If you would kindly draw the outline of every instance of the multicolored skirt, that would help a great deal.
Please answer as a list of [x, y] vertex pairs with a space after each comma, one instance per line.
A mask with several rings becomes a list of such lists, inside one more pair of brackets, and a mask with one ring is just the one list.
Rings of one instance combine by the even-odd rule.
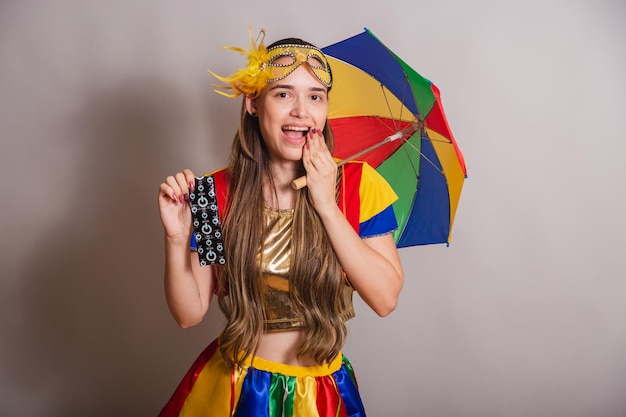
[[304, 367], [285, 365], [256, 357], [250, 358], [241, 369], [229, 370], [218, 349], [218, 341], [214, 340], [199, 356], [181, 382], [172, 397], [160, 413], [158, 417], [194, 417], [198, 416], [229, 417], [366, 417], [352, 368], [346, 357], [340, 354], [333, 362], [327, 365]]

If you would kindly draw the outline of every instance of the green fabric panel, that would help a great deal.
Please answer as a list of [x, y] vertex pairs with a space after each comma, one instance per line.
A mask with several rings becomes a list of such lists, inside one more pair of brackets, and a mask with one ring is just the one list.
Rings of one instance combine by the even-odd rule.
[[423, 77], [408, 65], [394, 53], [394, 55], [404, 70], [407, 76], [413, 92], [417, 105], [420, 116], [423, 120], [429, 114], [435, 103], [436, 99], [432, 92], [431, 85], [431, 81]]
[[274, 416], [293, 417], [294, 401], [296, 378], [287, 376], [280, 374], [272, 374], [269, 392], [269, 415]]
[[412, 207], [415, 193], [417, 188], [421, 155], [420, 156], [421, 144], [420, 132], [416, 132], [411, 138], [381, 164], [377, 170], [389, 183], [396, 193], [399, 198], [393, 205], [394, 210], [398, 224], [398, 230], [394, 232], [394, 240], [397, 242], [403, 231]]

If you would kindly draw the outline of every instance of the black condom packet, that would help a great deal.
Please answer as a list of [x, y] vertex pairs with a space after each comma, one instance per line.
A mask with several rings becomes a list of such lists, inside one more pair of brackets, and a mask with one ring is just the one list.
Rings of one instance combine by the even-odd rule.
[[225, 264], [223, 237], [216, 195], [214, 179], [212, 176], [203, 176], [195, 178], [195, 187], [194, 191], [189, 193], [191, 207], [194, 236], [196, 241], [198, 254], [201, 266], [220, 264]]

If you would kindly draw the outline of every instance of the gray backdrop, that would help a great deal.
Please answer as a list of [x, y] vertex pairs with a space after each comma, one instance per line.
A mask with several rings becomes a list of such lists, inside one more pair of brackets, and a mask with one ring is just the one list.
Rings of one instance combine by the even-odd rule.
[[195, 357], [216, 334], [223, 320], [214, 306], [203, 324], [188, 330], [179, 329], [167, 311], [162, 288], [162, 236], [156, 205], [157, 186], [165, 176], [187, 166], [201, 173], [223, 166], [236, 125], [239, 103], [213, 94], [208, 68], [225, 75], [243, 62], [238, 54], [220, 49], [224, 45], [248, 46], [247, 24], [266, 29], [269, 41], [296, 34], [323, 47], [368, 28], [440, 89], [450, 124], [467, 159], [469, 178], [464, 188], [451, 244], [402, 249], [407, 281], [397, 311], [381, 320], [357, 301], [357, 318], [350, 323], [351, 339], [345, 350], [356, 368], [364, 400], [371, 416], [512, 417], [543, 416], [617, 417], [626, 415], [626, 319], [624, 170], [626, 93], [626, 7], [623, 1], [413, 1], [305, 2], [113, 0], [3, 0], [0, 6], [0, 161], [1, 167], [0, 416], [155, 416]]

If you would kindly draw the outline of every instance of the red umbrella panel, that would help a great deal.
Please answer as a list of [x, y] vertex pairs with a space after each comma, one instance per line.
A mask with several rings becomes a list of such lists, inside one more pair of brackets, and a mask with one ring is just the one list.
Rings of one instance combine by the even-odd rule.
[[[438, 88], [410, 67], [366, 29], [363, 33], [324, 48], [333, 73], [333, 85], [330, 95], [329, 121], [336, 140], [334, 156], [340, 159], [352, 158], [359, 153], [358, 159], [366, 161], [385, 177], [400, 198], [393, 206], [399, 227], [394, 236], [398, 247], [450, 242], [452, 227], [466, 173], [464, 158], [452, 134], [443, 109]], [[376, 148], [361, 155], [362, 150]]]

